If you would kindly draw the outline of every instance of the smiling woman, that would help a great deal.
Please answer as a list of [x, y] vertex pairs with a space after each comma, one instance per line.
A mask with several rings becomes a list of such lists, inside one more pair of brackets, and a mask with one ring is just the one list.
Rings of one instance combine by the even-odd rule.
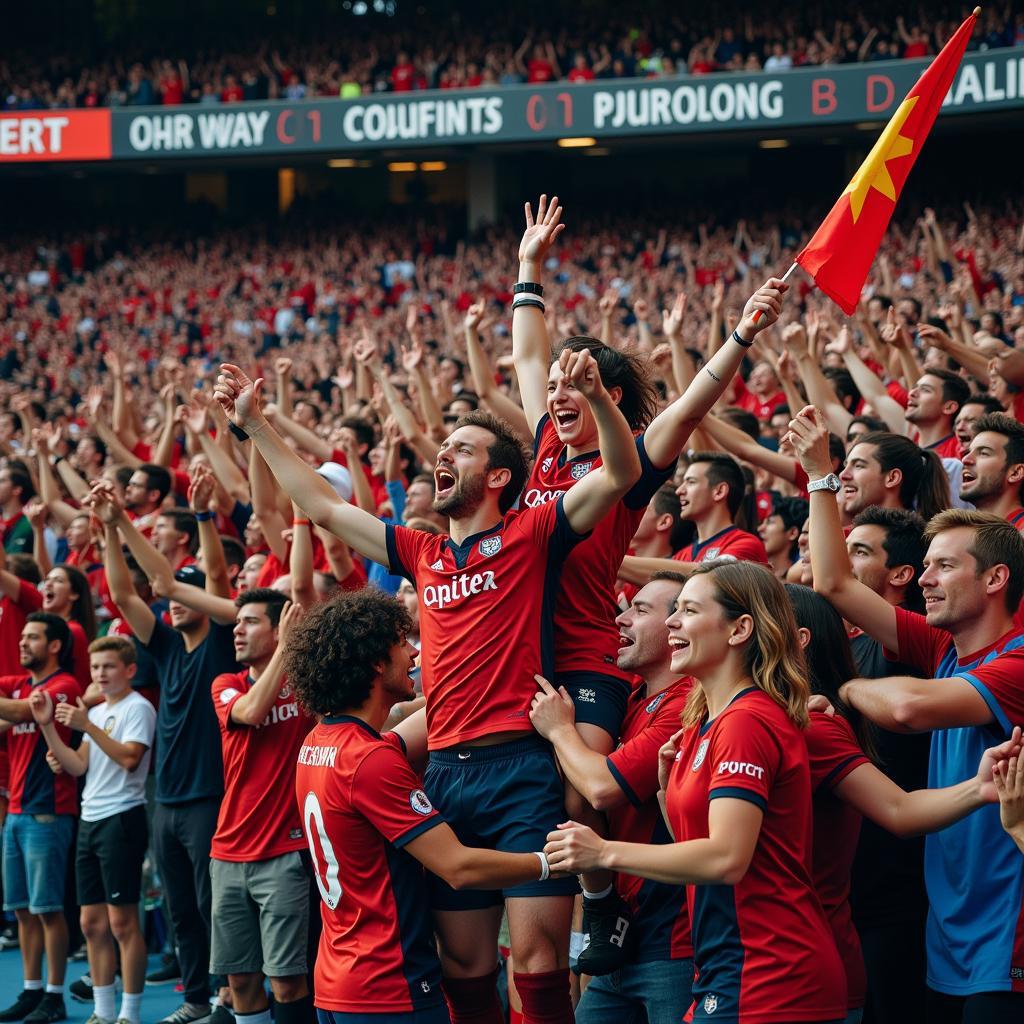
[[846, 976], [810, 878], [810, 773], [802, 730], [807, 722], [807, 672], [791, 607], [781, 584], [767, 569], [746, 562], [711, 562], [700, 566], [686, 583], [667, 621], [674, 674], [691, 674], [697, 679], [684, 711], [682, 737], [661, 749], [662, 806], [676, 843], [660, 846], [605, 841], [573, 821], [553, 834], [546, 849], [553, 867], [578, 870], [601, 867], [671, 884], [687, 884], [698, 977], [694, 983], [695, 1020], [721, 1013], [724, 1019], [738, 1019], [740, 1005], [755, 1019], [837, 1020], [846, 1016]]

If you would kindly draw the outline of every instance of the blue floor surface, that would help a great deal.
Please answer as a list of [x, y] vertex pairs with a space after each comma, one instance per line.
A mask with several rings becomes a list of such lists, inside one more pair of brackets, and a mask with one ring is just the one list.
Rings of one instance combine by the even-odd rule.
[[[169, 984], [146, 986], [142, 1002], [142, 1024], [153, 1024], [181, 1005], [183, 998], [181, 991], [176, 991], [176, 986]], [[0, 1008], [10, 1005], [22, 989], [22, 967], [20, 953], [17, 949], [0, 952]], [[68, 994], [67, 985], [88, 972], [88, 964], [83, 961], [68, 964], [67, 976], [65, 986], [65, 1001], [68, 1015], [67, 1020], [73, 1024], [83, 1024], [93, 1011], [93, 1003], [79, 1003]], [[159, 966], [160, 960], [159, 956], [151, 956], [149, 970]], [[117, 1010], [120, 1010], [120, 984], [118, 984]]]

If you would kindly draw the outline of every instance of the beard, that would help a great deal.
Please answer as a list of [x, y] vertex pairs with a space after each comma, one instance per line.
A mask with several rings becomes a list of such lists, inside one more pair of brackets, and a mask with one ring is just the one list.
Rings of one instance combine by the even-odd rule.
[[433, 512], [455, 519], [463, 518], [475, 512], [482, 502], [485, 491], [484, 473], [464, 480], [460, 480], [448, 495], [442, 499], [435, 499], [432, 505]]

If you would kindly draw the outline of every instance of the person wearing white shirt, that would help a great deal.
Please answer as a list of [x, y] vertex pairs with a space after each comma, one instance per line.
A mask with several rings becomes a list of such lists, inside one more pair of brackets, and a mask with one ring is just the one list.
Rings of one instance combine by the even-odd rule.
[[[141, 891], [142, 865], [148, 841], [145, 790], [157, 717], [153, 706], [130, 686], [136, 670], [136, 649], [131, 639], [106, 635], [89, 645], [91, 678], [105, 700], [89, 710], [82, 701], [54, 705], [42, 691], [31, 698], [32, 712], [50, 749], [46, 759], [53, 770], [85, 777], [76, 854], [76, 871], [82, 930], [86, 939], [95, 1006], [91, 1024], [113, 1024], [114, 1020], [139, 1024], [147, 951], [139, 924], [138, 904]], [[115, 1012], [115, 938], [120, 948], [124, 993], [120, 1014]], [[77, 751], [62, 742], [54, 726], [55, 721], [84, 735]]]

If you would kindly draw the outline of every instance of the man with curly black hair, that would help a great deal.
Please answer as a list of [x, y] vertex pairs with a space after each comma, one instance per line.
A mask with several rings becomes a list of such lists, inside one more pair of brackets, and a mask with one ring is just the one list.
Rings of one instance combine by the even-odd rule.
[[300, 749], [296, 774], [296, 792], [322, 898], [323, 929], [315, 969], [316, 1004], [323, 1020], [333, 1015], [364, 1014], [369, 1001], [382, 1020], [410, 1019], [414, 1012], [419, 1024], [447, 1024], [449, 1019], [441, 988], [441, 975], [421, 864], [457, 891], [470, 886], [491, 889], [547, 879], [549, 870], [542, 852], [503, 853], [464, 846], [434, 808], [403, 753], [404, 743], [395, 733], [379, 734], [394, 702], [412, 700], [415, 689], [410, 673], [417, 651], [407, 640], [412, 621], [399, 601], [373, 588], [342, 595], [316, 608], [295, 627], [287, 645], [283, 667], [302, 706], [322, 718]]

